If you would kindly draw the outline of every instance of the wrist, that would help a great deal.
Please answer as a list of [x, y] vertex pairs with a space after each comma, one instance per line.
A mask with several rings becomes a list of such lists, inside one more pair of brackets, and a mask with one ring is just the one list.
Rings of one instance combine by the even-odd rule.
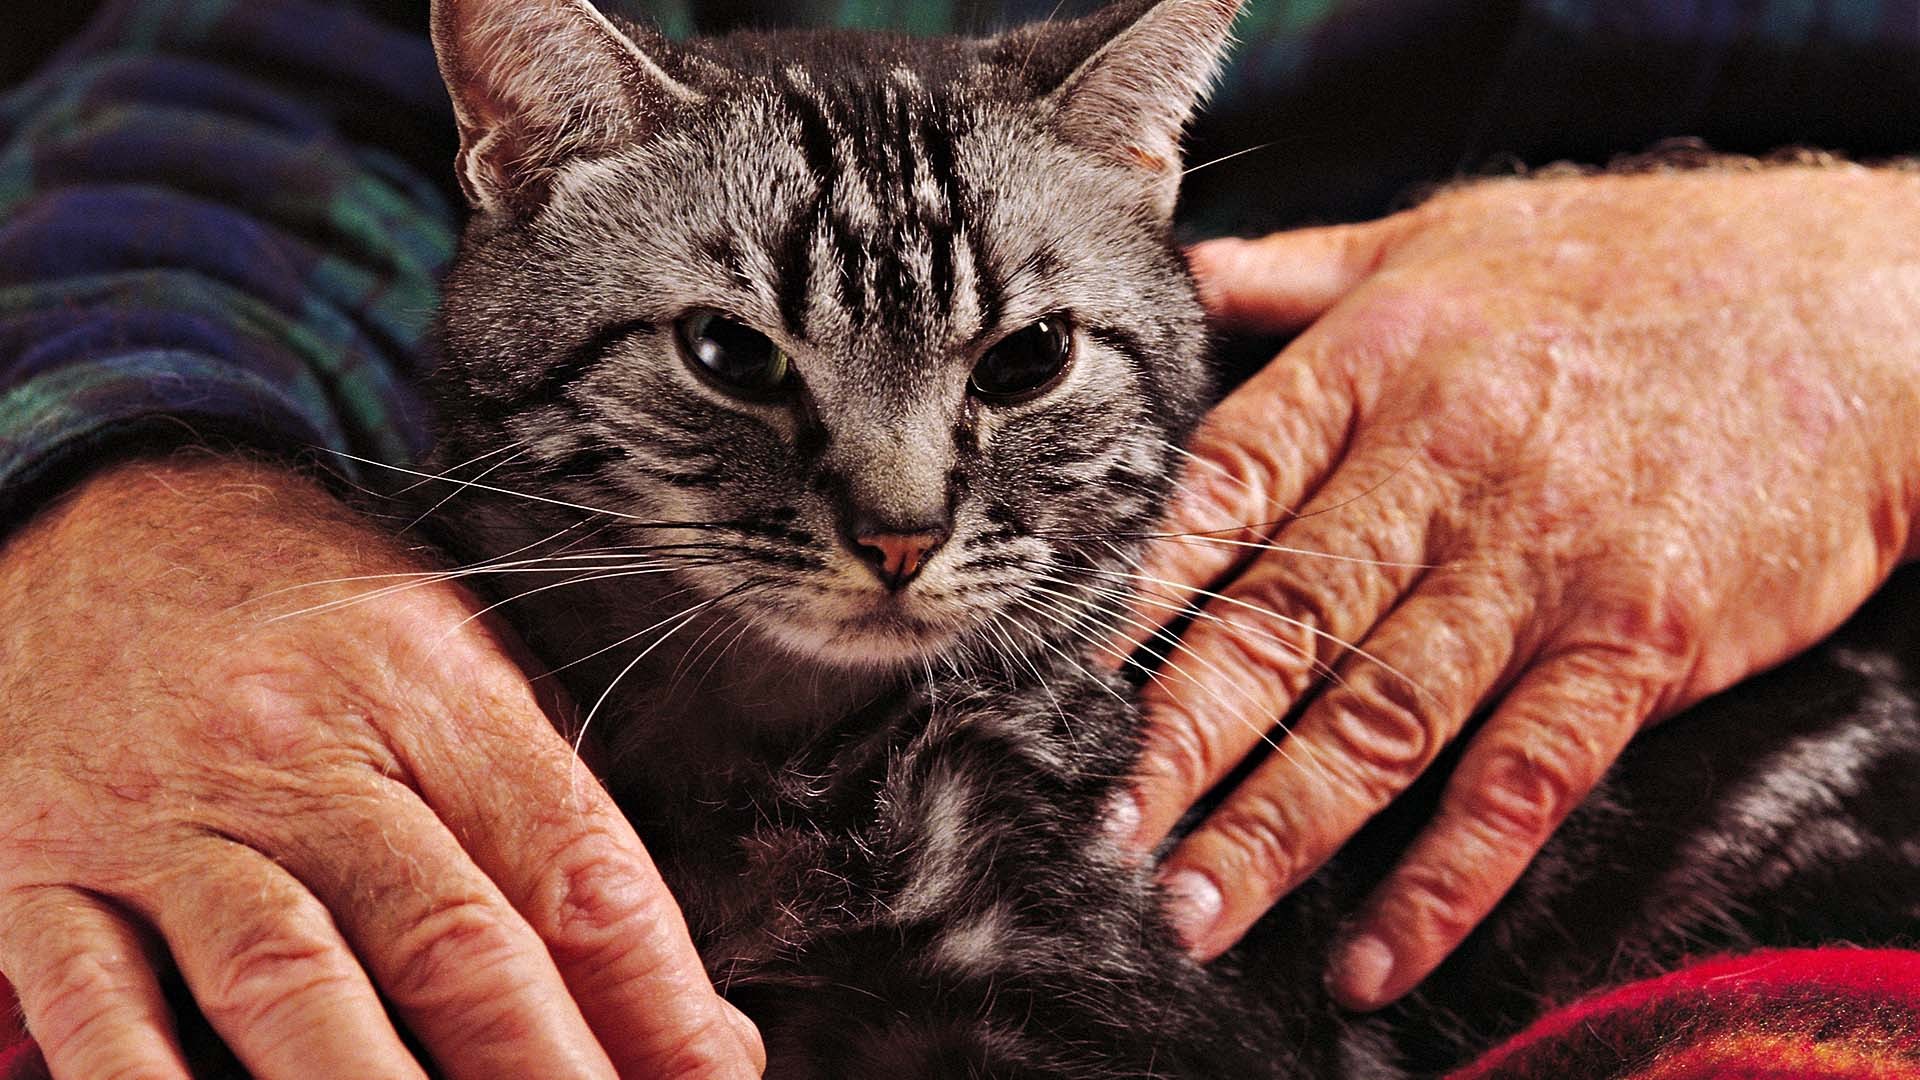
[[381, 536], [320, 484], [291, 468], [245, 455], [193, 448], [122, 457], [96, 465], [41, 506], [14, 534], [0, 539], [0, 591], [11, 581], [21, 586], [58, 576], [79, 587], [82, 582], [109, 578], [123, 588], [182, 596], [204, 590], [207, 602], [236, 603], [248, 596], [247, 579], [273, 579], [315, 562], [314, 579], [347, 574], [335, 564], [399, 562], [396, 552], [382, 551]]

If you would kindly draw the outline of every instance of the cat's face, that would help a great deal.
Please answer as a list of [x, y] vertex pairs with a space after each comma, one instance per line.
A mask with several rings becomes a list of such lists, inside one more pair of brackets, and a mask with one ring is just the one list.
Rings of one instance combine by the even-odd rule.
[[968, 644], [1021, 650], [1065, 636], [1103, 589], [1122, 591], [1125, 554], [1159, 516], [1175, 451], [1200, 406], [1204, 330], [1190, 280], [1168, 234], [1180, 131], [1233, 13], [1221, 0], [1169, 0], [980, 43], [773, 34], [678, 46], [600, 18], [580, 0], [440, 3], [435, 30], [467, 139], [462, 176], [480, 213], [448, 291], [441, 395], [449, 416], [445, 461], [499, 451], [500, 472], [557, 499], [615, 512], [596, 542], [663, 548], [675, 611], [697, 603], [746, 616], [762, 637], [837, 666], [898, 666]]

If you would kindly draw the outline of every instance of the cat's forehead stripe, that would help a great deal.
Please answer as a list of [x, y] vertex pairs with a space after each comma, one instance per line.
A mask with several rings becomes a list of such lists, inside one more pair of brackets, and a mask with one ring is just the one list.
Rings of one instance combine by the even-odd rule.
[[830, 320], [837, 328], [885, 319], [903, 328], [920, 326], [928, 315], [955, 319], [998, 310], [998, 300], [965, 296], [962, 286], [989, 286], [998, 276], [978, 272], [979, 250], [961, 252], [964, 220], [969, 192], [956, 166], [954, 112], [924, 90], [917, 77], [825, 95], [805, 73], [791, 71], [780, 97], [794, 127], [796, 143], [817, 190], [817, 198], [787, 224], [778, 260], [782, 319], [791, 334], [806, 340], [819, 321]]

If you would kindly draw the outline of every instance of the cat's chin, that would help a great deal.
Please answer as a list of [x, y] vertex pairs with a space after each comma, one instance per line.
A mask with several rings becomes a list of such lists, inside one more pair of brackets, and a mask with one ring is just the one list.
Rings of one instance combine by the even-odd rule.
[[823, 667], [865, 673], [918, 669], [931, 657], [940, 656], [965, 634], [965, 627], [890, 611], [851, 617], [797, 620], [785, 619], [764, 628], [781, 646]]

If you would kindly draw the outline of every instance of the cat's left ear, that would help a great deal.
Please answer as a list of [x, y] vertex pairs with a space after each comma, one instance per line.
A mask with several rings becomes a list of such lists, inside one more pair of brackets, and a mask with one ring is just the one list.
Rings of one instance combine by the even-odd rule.
[[545, 201], [553, 174], [570, 160], [607, 155], [647, 137], [677, 110], [700, 104], [704, 98], [663, 71], [655, 56], [668, 48], [664, 38], [623, 31], [586, 0], [432, 0], [432, 31], [442, 73], [452, 98], [462, 143], [458, 165], [459, 183], [476, 209], [492, 213], [527, 213]]
[[1241, 0], [1157, 0], [1121, 25], [1116, 34], [1073, 71], [1041, 104], [1052, 111], [1054, 128], [1071, 143], [1140, 171], [1152, 188], [1158, 210], [1171, 216], [1182, 174], [1181, 143], [1184, 130], [1222, 68]]

